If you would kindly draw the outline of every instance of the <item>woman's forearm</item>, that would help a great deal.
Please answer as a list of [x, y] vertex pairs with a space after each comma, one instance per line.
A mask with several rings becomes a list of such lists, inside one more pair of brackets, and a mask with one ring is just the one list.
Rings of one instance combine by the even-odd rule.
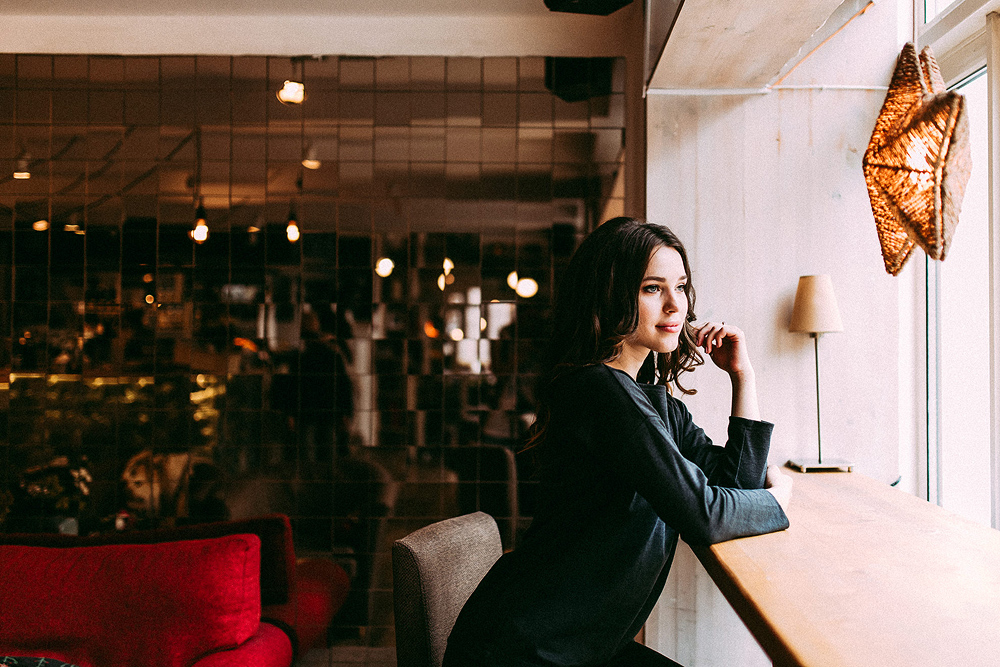
[[731, 374], [732, 390], [732, 416], [758, 421], [760, 420], [760, 416], [754, 372], [752, 368], [742, 372]]

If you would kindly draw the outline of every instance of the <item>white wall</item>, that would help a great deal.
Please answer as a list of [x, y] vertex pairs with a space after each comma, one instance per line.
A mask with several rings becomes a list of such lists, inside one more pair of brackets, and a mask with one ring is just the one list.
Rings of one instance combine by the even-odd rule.
[[[787, 331], [798, 276], [816, 273], [831, 274], [846, 331], [821, 337], [820, 356], [824, 455], [852, 459], [861, 473], [890, 484], [899, 474], [900, 401], [899, 300], [908, 294], [884, 268], [860, 163], [885, 94], [884, 90], [798, 89], [743, 96], [648, 96], [647, 101], [647, 218], [670, 226], [689, 247], [699, 317], [734, 323], [746, 330], [757, 375], [763, 418], [775, 423], [771, 462], [816, 454], [815, 374], [812, 339]], [[681, 552], [655, 616], [646, 625], [650, 643], [689, 666], [768, 664], [690, 552]], [[855, 21], [792, 74], [784, 85], [887, 86], [898, 50], [896, 4], [885, 1]], [[730, 399], [729, 383], [721, 370], [706, 367], [696, 372], [691, 383], [700, 393], [686, 400], [699, 424], [717, 441], [724, 442]]]

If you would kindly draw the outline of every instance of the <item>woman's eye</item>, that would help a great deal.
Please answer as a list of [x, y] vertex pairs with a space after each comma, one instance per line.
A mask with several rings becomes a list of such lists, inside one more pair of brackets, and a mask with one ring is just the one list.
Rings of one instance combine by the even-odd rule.
[[643, 287], [643, 291], [646, 293], [657, 293], [660, 289], [659, 285], [654, 284], [650, 284]]
[[683, 292], [686, 288], [688, 284], [680, 284], [674, 289], [677, 291]]

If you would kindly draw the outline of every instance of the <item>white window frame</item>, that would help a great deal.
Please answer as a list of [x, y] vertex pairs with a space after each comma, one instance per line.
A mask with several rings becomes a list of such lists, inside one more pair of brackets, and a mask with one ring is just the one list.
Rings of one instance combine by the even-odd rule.
[[[919, 47], [930, 45], [934, 51], [947, 86], [958, 84], [983, 67], [987, 67], [989, 134], [989, 197], [990, 331], [989, 335], [990, 381], [991, 518], [993, 528], [1000, 528], [1000, 0], [957, 0], [934, 18], [919, 27]], [[934, 355], [928, 352], [926, 369], [927, 385], [926, 404], [925, 443], [917, 443], [916, 457], [926, 474], [922, 495], [930, 501], [940, 504], [938, 489], [940, 446], [937, 413], [937, 375]], [[921, 278], [927, 297], [926, 350], [933, 350], [938, 346], [937, 325], [934, 321], [937, 267], [928, 265]]]

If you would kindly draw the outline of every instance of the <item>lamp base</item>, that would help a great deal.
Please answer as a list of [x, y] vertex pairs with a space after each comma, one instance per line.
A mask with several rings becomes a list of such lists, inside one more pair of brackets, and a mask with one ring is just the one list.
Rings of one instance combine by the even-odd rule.
[[851, 472], [854, 464], [843, 459], [831, 458], [825, 459], [821, 462], [815, 459], [800, 459], [790, 460], [785, 464], [804, 473], [817, 472]]

